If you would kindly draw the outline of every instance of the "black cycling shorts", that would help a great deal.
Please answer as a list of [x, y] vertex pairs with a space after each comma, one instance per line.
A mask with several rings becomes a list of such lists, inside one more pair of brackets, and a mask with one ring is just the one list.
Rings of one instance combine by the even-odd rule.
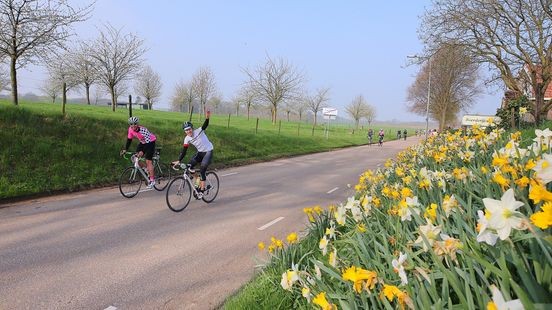
[[137, 153], [141, 151], [144, 153], [144, 157], [148, 160], [152, 160], [155, 149], [155, 141], [153, 141], [145, 144], [139, 143], [136, 150]]

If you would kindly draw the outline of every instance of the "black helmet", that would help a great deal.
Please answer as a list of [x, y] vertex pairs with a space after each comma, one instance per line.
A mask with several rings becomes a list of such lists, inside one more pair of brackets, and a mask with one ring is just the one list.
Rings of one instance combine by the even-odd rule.
[[193, 128], [193, 124], [191, 122], [187, 121], [188, 122], [184, 122], [182, 126], [182, 129], [185, 130], [192, 128]]

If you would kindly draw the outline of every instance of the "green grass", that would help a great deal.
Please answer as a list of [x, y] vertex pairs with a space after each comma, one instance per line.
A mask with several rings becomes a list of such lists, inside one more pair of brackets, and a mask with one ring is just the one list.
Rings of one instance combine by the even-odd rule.
[[[0, 199], [14, 198], [77, 190], [116, 184], [120, 173], [128, 163], [117, 155], [126, 142], [128, 110], [121, 108], [114, 112], [107, 106], [92, 106], [77, 104], [67, 104], [65, 118], [61, 113], [61, 104], [28, 102], [22, 101], [17, 107], [5, 100], [0, 100], [0, 172]], [[338, 148], [366, 144], [366, 129], [355, 130], [349, 125], [331, 124], [327, 137], [324, 123], [318, 124], [313, 133], [312, 124], [282, 120], [273, 125], [269, 119], [258, 119], [231, 115], [212, 115], [207, 133], [215, 148], [212, 167], [219, 168], [269, 160], [289, 156], [326, 151]], [[140, 117], [141, 123], [158, 136], [157, 146], [163, 146], [162, 161], [167, 162], [177, 159], [183, 138], [181, 125], [190, 115], [182, 113], [134, 109], [133, 115]], [[394, 137], [397, 128], [385, 128], [388, 138]], [[203, 124], [196, 113], [191, 119], [197, 127]], [[136, 147], [138, 141], [132, 141], [131, 150]], [[189, 152], [185, 160], [189, 159], [193, 152]]]

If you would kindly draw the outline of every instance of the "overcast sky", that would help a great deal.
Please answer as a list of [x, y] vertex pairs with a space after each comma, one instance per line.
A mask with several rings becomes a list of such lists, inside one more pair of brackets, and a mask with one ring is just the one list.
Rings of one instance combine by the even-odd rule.
[[[308, 79], [307, 88], [311, 90], [321, 87], [330, 87], [330, 106], [337, 108], [340, 116], [345, 116], [344, 108], [360, 93], [377, 110], [376, 120], [423, 121], [424, 117], [407, 112], [405, 107], [407, 87], [413, 82], [419, 66], [406, 66], [407, 56], [422, 52], [422, 46], [418, 39], [419, 17], [430, 4], [430, 0], [402, 1], [343, 1], [303, 0], [199, 1], [97, 0], [91, 19], [76, 26], [77, 39], [93, 39], [103, 24], [107, 23], [143, 38], [148, 49], [145, 59], [160, 75], [164, 85], [162, 97], [154, 108], [166, 110], [176, 82], [189, 79], [200, 66], [210, 66], [215, 76], [217, 85], [225, 100], [230, 100], [246, 79], [241, 68], [252, 68], [263, 63], [268, 55], [272, 58], [283, 57], [304, 72]], [[39, 93], [38, 86], [46, 77], [41, 67], [30, 67], [19, 74], [20, 93], [32, 92]], [[495, 88], [478, 98], [469, 114], [494, 114], [500, 103], [501, 91]], [[72, 0], [78, 6], [88, 2], [83, 0]]]

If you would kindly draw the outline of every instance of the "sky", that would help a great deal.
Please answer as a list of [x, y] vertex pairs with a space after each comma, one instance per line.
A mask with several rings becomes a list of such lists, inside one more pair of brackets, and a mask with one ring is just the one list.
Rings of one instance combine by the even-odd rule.
[[[421, 53], [424, 48], [416, 35], [424, 9], [431, 5], [430, 0], [399, 1], [261, 0], [242, 1], [234, 0], [171, 1], [167, 0], [97, 0], [90, 19], [75, 26], [76, 35], [73, 40], [94, 39], [104, 24], [108, 23], [126, 33], [131, 33], [143, 39], [147, 50], [144, 59], [160, 76], [163, 83], [162, 96], [153, 109], [167, 109], [176, 83], [189, 80], [200, 67], [209, 66], [215, 76], [217, 87], [224, 100], [231, 100], [246, 80], [243, 68], [252, 69], [266, 62], [266, 57], [285, 59], [304, 73], [307, 79], [306, 89], [312, 92], [318, 88], [330, 87], [328, 106], [338, 109], [338, 116], [346, 117], [345, 107], [359, 94], [376, 109], [376, 121], [424, 121], [425, 117], [409, 113], [406, 108], [406, 93], [420, 67], [416, 65], [407, 66], [407, 56]], [[474, 103], [468, 114], [494, 115], [500, 104], [501, 91], [495, 87], [486, 90]], [[39, 88], [46, 75], [43, 67], [31, 66], [18, 72], [20, 93], [33, 92], [39, 94]], [[72, 0], [71, 5], [82, 6], [90, 1]]]

